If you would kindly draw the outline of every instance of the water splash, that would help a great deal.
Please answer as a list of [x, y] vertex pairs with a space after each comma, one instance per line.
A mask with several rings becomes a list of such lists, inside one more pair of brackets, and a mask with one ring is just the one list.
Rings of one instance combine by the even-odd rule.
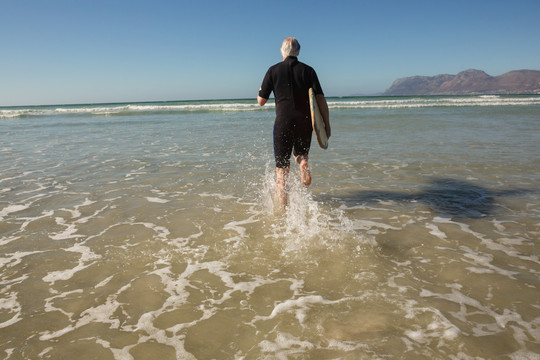
[[323, 247], [338, 247], [346, 242], [367, 243], [366, 237], [355, 230], [354, 222], [346, 216], [342, 210], [334, 207], [329, 203], [320, 202], [315, 199], [310, 188], [306, 188], [301, 184], [299, 170], [293, 166], [289, 176], [289, 193], [287, 211], [283, 214], [275, 189], [275, 170], [267, 163], [260, 195], [260, 201], [264, 214], [271, 218], [270, 234], [266, 237], [277, 239], [284, 245], [284, 253], [308, 251]]

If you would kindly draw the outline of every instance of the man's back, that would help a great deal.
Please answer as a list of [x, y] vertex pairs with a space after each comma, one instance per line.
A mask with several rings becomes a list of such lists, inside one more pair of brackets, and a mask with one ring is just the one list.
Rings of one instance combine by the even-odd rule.
[[322, 94], [323, 92], [314, 69], [307, 65], [298, 61], [296, 57], [289, 56], [282, 62], [276, 64], [270, 67], [263, 81], [261, 92], [262, 96], [268, 98], [273, 90], [275, 96], [277, 121], [289, 121], [309, 118], [310, 114], [308, 92], [309, 88], [313, 88], [316, 94]]

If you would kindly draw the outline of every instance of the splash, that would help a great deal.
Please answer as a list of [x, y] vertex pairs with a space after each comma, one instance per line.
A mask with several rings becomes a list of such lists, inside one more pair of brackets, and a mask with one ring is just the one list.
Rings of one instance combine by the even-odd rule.
[[365, 240], [360, 233], [356, 232], [354, 222], [346, 217], [342, 210], [335, 208], [331, 204], [317, 201], [310, 188], [302, 187], [299, 169], [293, 166], [289, 176], [289, 193], [287, 211], [283, 213], [275, 191], [275, 171], [270, 164], [267, 164], [260, 196], [260, 201], [264, 213], [273, 219], [270, 232], [267, 237], [278, 239], [284, 244], [284, 253], [295, 252], [323, 247], [333, 247], [337, 246], [346, 239], [365, 242]]

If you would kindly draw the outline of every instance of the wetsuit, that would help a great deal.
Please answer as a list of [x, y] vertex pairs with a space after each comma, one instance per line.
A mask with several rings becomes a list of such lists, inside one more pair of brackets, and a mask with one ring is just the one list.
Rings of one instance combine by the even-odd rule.
[[274, 154], [277, 168], [286, 168], [290, 166], [290, 157], [292, 152], [294, 156], [303, 155], [308, 155], [310, 147], [312, 134], [312, 128], [308, 92], [309, 88], [313, 88], [315, 95], [323, 94], [318, 78], [314, 69], [307, 65], [298, 61], [296, 57], [289, 56], [284, 61], [271, 66], [268, 70], [263, 80], [259, 96], [267, 100], [273, 90], [276, 106], [276, 118], [273, 131], [274, 143]]

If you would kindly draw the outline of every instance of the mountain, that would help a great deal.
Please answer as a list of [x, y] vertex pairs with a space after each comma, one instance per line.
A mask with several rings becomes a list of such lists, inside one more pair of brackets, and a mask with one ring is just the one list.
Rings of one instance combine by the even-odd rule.
[[491, 76], [480, 70], [470, 69], [454, 75], [445, 74], [433, 76], [415, 76], [397, 79], [382, 95], [392, 96], [395, 95], [462, 95], [485, 94], [540, 94], [540, 71], [534, 70], [521, 70], [511, 71], [499, 76]]

